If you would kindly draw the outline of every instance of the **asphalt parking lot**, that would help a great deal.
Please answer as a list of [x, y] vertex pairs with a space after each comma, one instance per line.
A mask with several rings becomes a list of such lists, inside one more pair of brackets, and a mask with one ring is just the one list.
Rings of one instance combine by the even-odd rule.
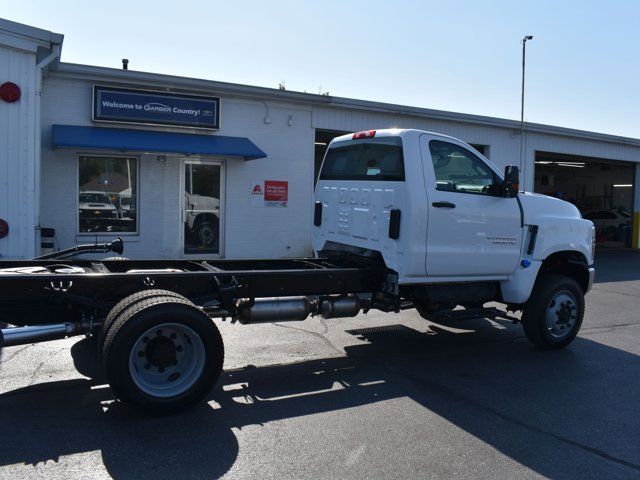
[[531, 347], [519, 328], [507, 322], [466, 321], [453, 327], [428, 323], [411, 310], [398, 315], [368, 314], [345, 320], [318, 320], [254, 326], [220, 325], [226, 344], [225, 373], [206, 403], [184, 414], [165, 418], [144, 418], [115, 402], [93, 359], [91, 341], [74, 339], [3, 349], [0, 361], [0, 478], [236, 478], [538, 478], [640, 478], [640, 254], [620, 251], [598, 253], [596, 284], [587, 299], [587, 314], [579, 338], [565, 351], [543, 352]]

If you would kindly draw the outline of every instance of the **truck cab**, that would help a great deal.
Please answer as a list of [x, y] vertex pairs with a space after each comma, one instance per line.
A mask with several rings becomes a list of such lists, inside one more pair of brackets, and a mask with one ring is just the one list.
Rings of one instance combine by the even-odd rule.
[[[562, 275], [576, 282], [584, 296], [593, 282], [594, 229], [592, 222], [583, 219], [575, 206], [563, 200], [518, 190], [517, 179], [508, 178], [484, 156], [464, 142], [442, 134], [408, 129], [369, 130], [339, 137], [330, 142], [315, 190], [315, 213], [313, 235], [313, 251], [319, 256], [353, 255], [380, 260], [397, 275], [397, 287], [413, 298], [419, 311], [428, 315], [445, 308], [477, 306], [489, 301], [500, 301], [517, 309], [525, 305], [542, 277]], [[515, 167], [506, 167], [507, 177], [518, 171]]]

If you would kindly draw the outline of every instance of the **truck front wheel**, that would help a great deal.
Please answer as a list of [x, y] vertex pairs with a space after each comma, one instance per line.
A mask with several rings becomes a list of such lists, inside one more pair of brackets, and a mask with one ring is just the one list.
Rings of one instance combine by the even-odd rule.
[[550, 274], [542, 277], [537, 281], [530, 298], [523, 308], [522, 321], [525, 335], [534, 345], [546, 350], [563, 348], [574, 340], [582, 324], [584, 313], [584, 294], [578, 283], [572, 278], [561, 275]]
[[120, 314], [107, 333], [103, 348], [103, 361], [108, 381], [116, 397], [122, 401], [155, 415], [171, 414], [187, 408], [203, 400], [215, 384], [222, 371], [224, 352], [222, 339], [216, 326], [208, 316], [188, 300], [173, 296], [156, 296], [136, 303]]

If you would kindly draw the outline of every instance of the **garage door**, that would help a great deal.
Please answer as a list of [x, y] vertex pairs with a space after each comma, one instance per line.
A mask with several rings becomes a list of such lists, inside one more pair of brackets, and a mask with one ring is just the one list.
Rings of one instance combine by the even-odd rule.
[[593, 221], [596, 228], [598, 246], [602, 248], [631, 248], [633, 228], [635, 165], [632, 163], [606, 160], [597, 158], [568, 155], [550, 152], [536, 152], [535, 161], [535, 191], [541, 193], [563, 199], [576, 205], [584, 217]]

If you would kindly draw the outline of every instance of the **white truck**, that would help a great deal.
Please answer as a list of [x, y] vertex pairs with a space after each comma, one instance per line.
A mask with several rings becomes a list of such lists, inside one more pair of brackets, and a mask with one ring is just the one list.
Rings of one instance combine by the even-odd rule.
[[[424, 318], [452, 318], [483, 313], [482, 304], [493, 301], [507, 304], [510, 310], [522, 310], [522, 322], [527, 338], [541, 348], [559, 348], [571, 342], [579, 330], [584, 312], [584, 295], [590, 290], [594, 277], [595, 230], [592, 222], [582, 219], [579, 210], [568, 202], [542, 195], [519, 191], [517, 169], [508, 166], [504, 175], [485, 157], [468, 145], [454, 138], [424, 131], [396, 129], [360, 132], [335, 138], [328, 147], [316, 189], [316, 212], [313, 247], [320, 257], [334, 257], [343, 253], [382, 259], [387, 267], [397, 274], [397, 288], [401, 297], [409, 298]], [[463, 306], [468, 311], [454, 312], [455, 306]]]
[[[330, 318], [350, 317], [374, 309], [390, 313], [415, 308], [423, 317], [436, 322], [478, 318], [503, 318], [522, 323], [528, 340], [544, 350], [566, 347], [578, 333], [584, 314], [584, 297], [594, 280], [594, 227], [573, 205], [557, 199], [519, 191], [518, 167], [507, 167], [503, 176], [493, 164], [464, 142], [445, 136], [417, 130], [372, 130], [335, 138], [328, 147], [316, 188], [313, 235], [314, 258], [245, 260], [91, 260], [74, 257], [80, 252], [122, 252], [123, 244], [119, 238], [108, 244], [78, 246], [29, 261], [0, 261], [0, 321], [12, 326], [0, 330], [1, 348], [83, 334], [96, 337], [107, 380], [117, 398], [155, 415], [177, 412], [202, 400], [217, 381], [223, 367], [224, 345], [212, 317], [229, 318], [242, 324], [305, 320], [310, 314]], [[486, 303], [506, 304], [506, 311]], [[522, 311], [521, 319], [508, 312]]]

